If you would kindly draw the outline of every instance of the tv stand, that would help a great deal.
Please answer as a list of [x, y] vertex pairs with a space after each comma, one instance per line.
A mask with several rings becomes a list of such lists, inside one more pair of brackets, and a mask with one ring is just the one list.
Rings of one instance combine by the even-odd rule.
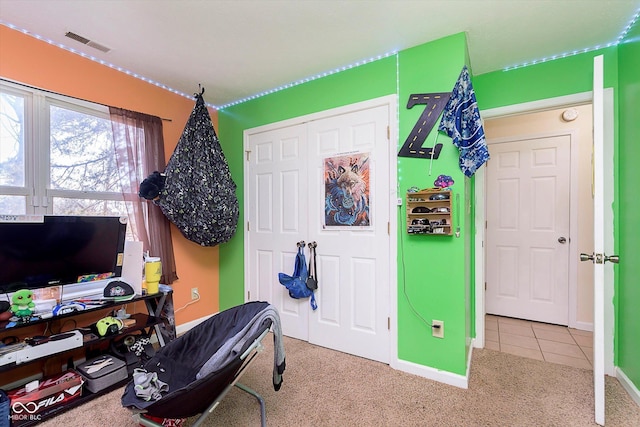
[[[25, 384], [37, 376], [47, 377], [66, 370], [58, 363], [58, 372], [51, 371], [51, 359], [67, 360], [71, 362], [81, 361], [108, 352], [111, 345], [127, 336], [142, 333], [155, 336], [159, 346], [163, 347], [176, 337], [173, 307], [173, 292], [169, 286], [162, 286], [159, 293], [150, 295], [136, 296], [130, 300], [110, 302], [83, 310], [35, 320], [28, 322], [20, 322], [10, 327], [6, 327], [8, 322], [0, 322], [0, 340], [8, 342], [16, 338], [23, 349], [27, 349], [30, 359], [22, 359], [23, 363], [11, 362], [7, 363], [7, 359], [0, 360], [0, 374], [5, 382], [11, 376], [15, 385], [23, 380]], [[145, 305], [143, 311], [136, 305], [130, 319], [136, 322], [121, 330], [118, 334], [101, 337], [91, 332], [87, 327], [98, 319], [108, 315], [124, 306], [128, 307], [137, 303]], [[19, 422], [20, 427], [35, 425], [43, 420], [75, 407], [104, 394], [122, 387], [128, 382], [129, 377], [94, 394], [83, 388], [81, 396], [60, 405], [48, 408], [32, 420]], [[65, 335], [65, 339], [75, 339], [78, 333], [64, 334], [73, 331], [82, 332], [82, 344], [73, 344], [76, 348], [66, 348], [61, 344], [62, 350], [56, 353], [56, 341], [47, 342], [41, 346], [52, 344], [48, 348], [49, 353], [43, 349], [44, 356], [39, 356], [37, 350], [39, 345], [24, 347], [24, 339], [38, 335]], [[6, 391], [10, 391], [4, 388], [9, 383], [0, 385]]]

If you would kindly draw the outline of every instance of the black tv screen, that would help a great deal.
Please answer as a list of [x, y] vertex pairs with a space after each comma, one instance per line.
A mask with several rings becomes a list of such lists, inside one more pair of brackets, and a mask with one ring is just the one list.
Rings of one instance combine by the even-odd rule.
[[115, 276], [120, 276], [122, 267], [126, 229], [126, 218], [95, 216], [44, 216], [40, 222], [20, 222], [8, 221], [0, 222], [0, 293], [13, 291], [26, 288], [32, 289], [76, 283], [81, 276], [111, 273]]

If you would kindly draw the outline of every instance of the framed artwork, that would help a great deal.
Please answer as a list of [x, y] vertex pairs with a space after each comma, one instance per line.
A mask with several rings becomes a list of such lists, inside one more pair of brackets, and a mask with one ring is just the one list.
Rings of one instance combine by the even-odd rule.
[[325, 190], [324, 195], [324, 221], [323, 228], [328, 229], [368, 229], [372, 227], [370, 191], [370, 182], [371, 166], [369, 161], [370, 153], [351, 153], [331, 156], [324, 159], [323, 168]]

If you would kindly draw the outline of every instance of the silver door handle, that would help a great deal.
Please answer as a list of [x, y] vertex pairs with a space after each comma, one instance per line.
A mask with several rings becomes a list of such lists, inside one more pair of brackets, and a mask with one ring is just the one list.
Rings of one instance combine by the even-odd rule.
[[564, 237], [559, 237], [558, 240], [558, 242], [562, 244], [566, 243], [567, 239]]
[[608, 256], [605, 255], [604, 257], [604, 261], [606, 262], [608, 261], [612, 263], [618, 264], [619, 262], [619, 257], [618, 255], [614, 255]]
[[601, 254], [594, 254], [588, 255], [590, 254], [580, 253], [580, 261], [588, 261], [590, 260], [598, 264], [602, 264], [607, 261], [612, 263], [619, 264], [619, 255], [614, 255], [608, 256]]
[[592, 261], [594, 260], [594, 256], [593, 254], [589, 255], [590, 254], [581, 253], [580, 256], [580, 261], [587, 261], [591, 260]]

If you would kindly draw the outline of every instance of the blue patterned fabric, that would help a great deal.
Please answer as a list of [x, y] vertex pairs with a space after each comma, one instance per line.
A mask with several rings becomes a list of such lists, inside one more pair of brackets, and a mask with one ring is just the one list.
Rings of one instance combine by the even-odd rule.
[[490, 157], [485, 138], [484, 131], [474, 92], [468, 70], [465, 65], [455, 85], [450, 98], [443, 111], [443, 116], [438, 129], [452, 138], [452, 142], [459, 150], [459, 167], [466, 176], [471, 177], [479, 167], [483, 165]]

